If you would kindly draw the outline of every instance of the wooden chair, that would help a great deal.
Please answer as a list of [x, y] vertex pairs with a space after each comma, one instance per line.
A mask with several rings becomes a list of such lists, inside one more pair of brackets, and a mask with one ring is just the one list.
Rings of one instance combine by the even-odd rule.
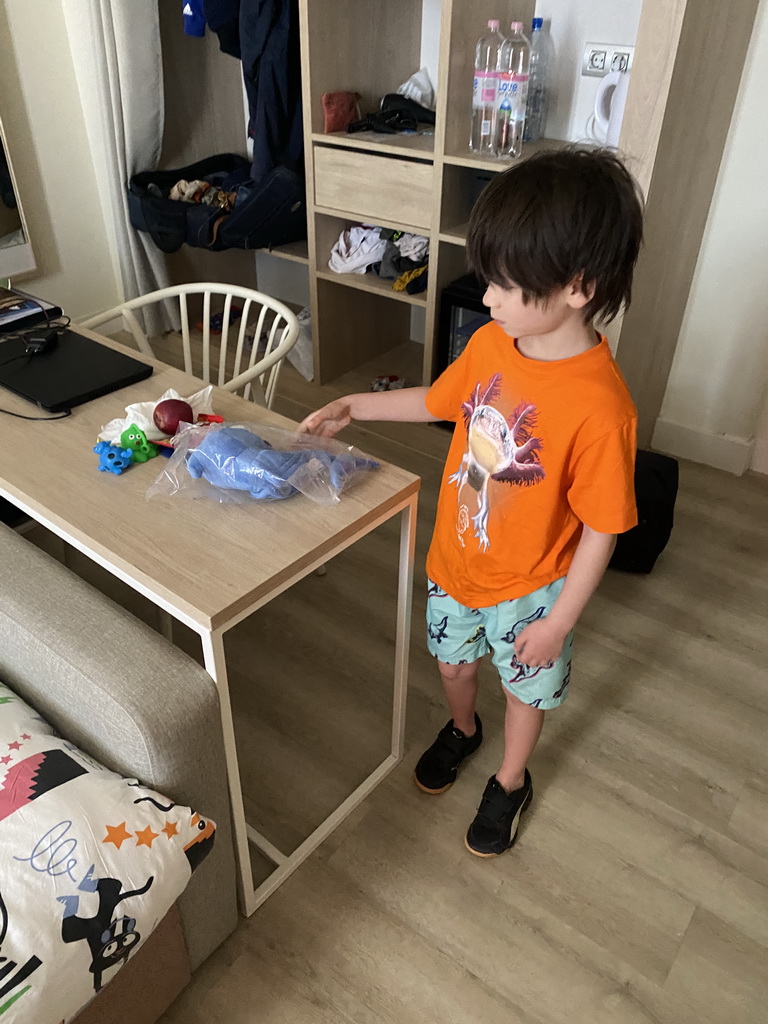
[[[141, 352], [151, 356], [156, 355], [136, 313], [149, 305], [178, 298], [181, 326], [181, 341], [184, 371], [193, 374], [192, 344], [199, 341], [202, 348], [202, 379], [232, 392], [241, 392], [246, 399], [252, 398], [253, 381], [259, 380], [267, 407], [271, 408], [282, 363], [298, 339], [299, 328], [296, 315], [285, 305], [258, 291], [241, 286], [217, 283], [189, 283], [165, 288], [122, 303], [83, 322], [81, 326], [94, 329], [121, 316]], [[216, 368], [211, 365], [211, 329], [212, 301], [224, 297], [221, 335], [215, 335], [219, 350]], [[190, 326], [188, 299], [202, 295], [202, 329], [200, 338], [193, 338]], [[233, 299], [237, 299], [242, 307], [238, 327], [229, 323]], [[250, 351], [246, 341], [246, 327], [255, 320], [255, 327]], [[231, 335], [236, 335], [233, 360], [229, 361]]]

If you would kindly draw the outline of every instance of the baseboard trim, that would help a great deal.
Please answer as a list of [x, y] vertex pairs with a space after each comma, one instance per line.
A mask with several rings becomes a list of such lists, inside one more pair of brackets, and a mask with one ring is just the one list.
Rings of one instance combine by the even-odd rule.
[[741, 476], [750, 468], [756, 446], [754, 440], [725, 435], [715, 434], [697, 430], [661, 418], [657, 420], [652, 442], [652, 447], [657, 451], [680, 458], [704, 464]]
[[768, 438], [760, 438], [755, 443], [754, 450], [750, 466], [752, 471], [768, 475]]

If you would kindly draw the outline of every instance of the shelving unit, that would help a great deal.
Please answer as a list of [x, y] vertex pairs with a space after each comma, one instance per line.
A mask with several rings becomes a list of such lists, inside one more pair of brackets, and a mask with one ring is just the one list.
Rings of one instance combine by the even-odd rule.
[[469, 225], [467, 222], [454, 227], [439, 231], [439, 242], [443, 242], [462, 246], [466, 245], [466, 238]]
[[308, 265], [309, 261], [308, 248], [308, 244], [306, 240], [296, 242], [288, 243], [284, 245], [258, 250], [273, 256], [301, 264]]
[[326, 280], [373, 294], [384, 296], [395, 301], [403, 302], [413, 305], [426, 307], [427, 302], [425, 293], [412, 295], [402, 291], [393, 291], [391, 280], [383, 280], [374, 274], [340, 274], [329, 271], [317, 271], [317, 277], [321, 280]]
[[[483, 8], [473, 0], [442, 0], [435, 131], [401, 135], [323, 133], [322, 94], [342, 90], [359, 92], [362, 112], [377, 109], [381, 96], [394, 90], [420, 66], [422, 7], [412, 0], [300, 0], [309, 238], [306, 253], [273, 250], [273, 254], [308, 263], [316, 381], [321, 384], [409, 339], [412, 308], [424, 310], [423, 382], [433, 380], [437, 312], [442, 288], [466, 272], [466, 232], [472, 206], [484, 183], [512, 163], [477, 157], [467, 150], [474, 40], [488, 16], [528, 23], [535, 12], [535, 0], [501, 0]], [[711, 0], [644, 0], [620, 146], [647, 197], [646, 242], [637, 273], [632, 310], [609, 332], [641, 413], [640, 441], [647, 442], [662, 402], [759, 0], [732, 0], [727, 9]], [[403, 295], [371, 275], [337, 275], [326, 269], [330, 249], [343, 226], [362, 222], [413, 231], [431, 238], [428, 291], [418, 296]], [[524, 151], [562, 145], [558, 140], [546, 140]]]
[[337, 145], [344, 148], [360, 149], [371, 152], [429, 159], [434, 156], [434, 132], [420, 132], [411, 134], [389, 135], [366, 131], [357, 133], [340, 132], [326, 134], [313, 132], [311, 137], [313, 142], [325, 145]]

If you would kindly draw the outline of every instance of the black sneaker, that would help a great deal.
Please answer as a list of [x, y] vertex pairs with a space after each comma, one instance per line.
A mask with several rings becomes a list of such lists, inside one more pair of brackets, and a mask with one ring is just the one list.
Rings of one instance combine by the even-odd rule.
[[490, 778], [485, 788], [478, 812], [465, 837], [465, 845], [470, 852], [481, 857], [494, 857], [500, 855], [512, 846], [516, 839], [520, 818], [531, 802], [532, 796], [532, 782], [530, 774], [526, 768], [524, 786], [510, 794], [506, 792], [494, 776]]
[[458, 768], [464, 759], [478, 749], [482, 741], [482, 724], [479, 716], [475, 714], [476, 733], [468, 739], [462, 731], [454, 727], [452, 719], [441, 729], [435, 742], [426, 750], [417, 763], [414, 776], [415, 785], [424, 792], [433, 795], [438, 795], [447, 791], [456, 780]]

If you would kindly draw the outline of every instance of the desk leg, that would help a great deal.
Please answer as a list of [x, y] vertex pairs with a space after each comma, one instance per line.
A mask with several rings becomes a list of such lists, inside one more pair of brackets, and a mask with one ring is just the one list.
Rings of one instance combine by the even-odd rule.
[[417, 503], [416, 497], [401, 513], [401, 527], [397, 615], [396, 622], [395, 666], [392, 723], [391, 754], [399, 760], [403, 757], [405, 724], [405, 710], [407, 693], [412, 599]]
[[399, 569], [391, 743], [391, 752], [342, 804], [338, 806], [292, 854], [286, 856], [253, 827], [248, 827], [249, 838], [276, 866], [276, 870], [260, 885], [253, 895], [254, 909], [262, 904], [285, 880], [344, 820], [377, 786], [398, 764], [403, 755], [408, 668], [417, 500], [416, 495], [402, 512]]
[[222, 632], [201, 633], [205, 668], [216, 684], [219, 695], [221, 720], [225, 750], [236, 854], [239, 866], [239, 880], [241, 907], [247, 917], [256, 909], [247, 830], [242, 793], [224, 650]]

